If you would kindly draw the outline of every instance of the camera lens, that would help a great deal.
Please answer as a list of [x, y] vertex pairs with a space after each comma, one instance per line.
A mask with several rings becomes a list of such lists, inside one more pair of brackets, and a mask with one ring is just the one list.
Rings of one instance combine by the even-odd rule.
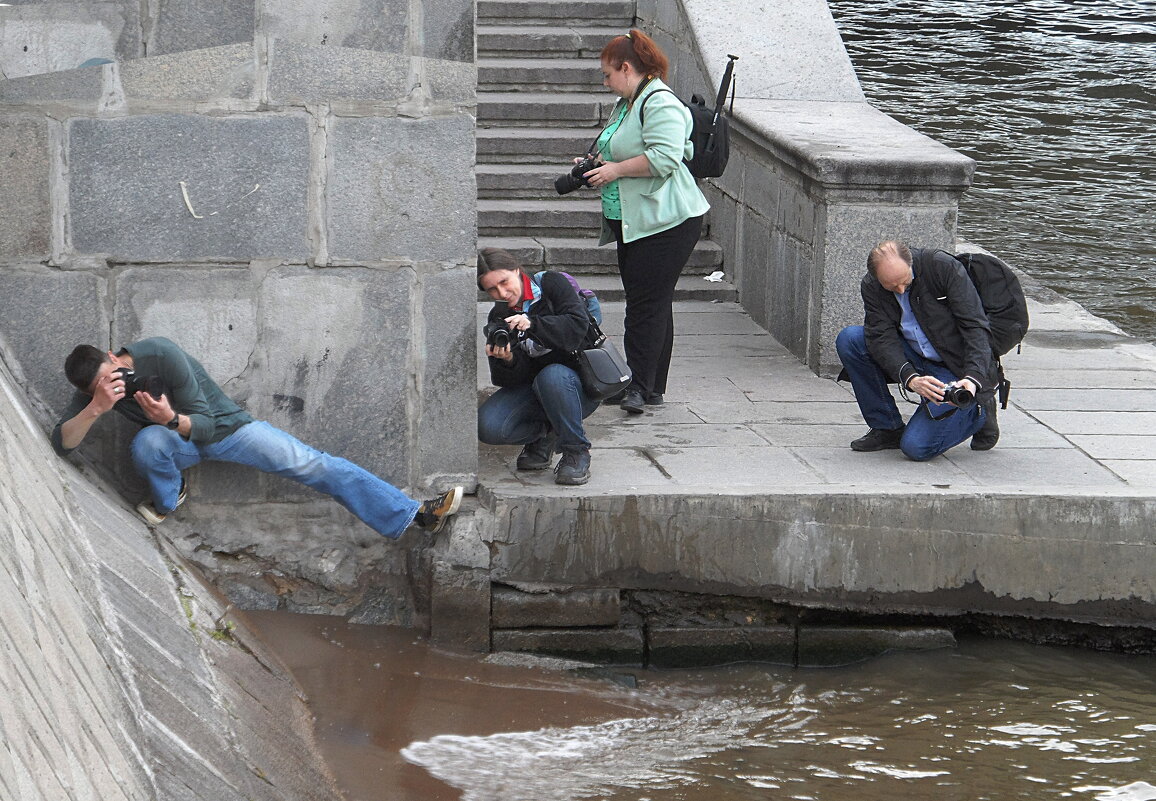
[[492, 345], [496, 348], [505, 348], [509, 347], [510, 341], [510, 336], [508, 331], [503, 329], [495, 330], [492, 337]]

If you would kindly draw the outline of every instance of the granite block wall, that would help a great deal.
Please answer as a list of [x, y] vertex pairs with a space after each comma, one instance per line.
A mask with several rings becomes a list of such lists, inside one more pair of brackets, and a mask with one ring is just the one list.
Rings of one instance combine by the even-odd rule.
[[[72, 394], [62, 375], [63, 357], [80, 341], [111, 349], [147, 336], [167, 336], [191, 352], [247, 411], [324, 450], [347, 457], [420, 498], [477, 479], [475, 417], [476, 190], [473, 172], [476, 77], [472, 0], [361, 0], [221, 2], [217, 0], [116, 1], [0, 5], [0, 164], [6, 175], [0, 186], [0, 328], [47, 431]], [[314, 606], [319, 592], [334, 604], [398, 623], [413, 623], [422, 604], [405, 578], [408, 557], [402, 548], [366, 548], [371, 531], [334, 503], [295, 483], [224, 465], [202, 464], [190, 473], [191, 500], [172, 521], [192, 531], [172, 535], [188, 555], [249, 549], [236, 560], [221, 559], [220, 585], [253, 606]], [[129, 500], [145, 492], [126, 455], [132, 430], [112, 415], [99, 422], [73, 460], [92, 463]], [[282, 534], [294, 526], [337, 553], [350, 567], [327, 579], [315, 572], [291, 589], [273, 579], [280, 562], [302, 564]], [[263, 519], [248, 538], [229, 529], [230, 517]], [[372, 590], [375, 575], [399, 577]]]

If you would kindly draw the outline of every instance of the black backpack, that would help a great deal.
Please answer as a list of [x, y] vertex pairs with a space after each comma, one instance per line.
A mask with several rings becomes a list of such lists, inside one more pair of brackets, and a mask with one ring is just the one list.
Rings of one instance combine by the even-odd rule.
[[993, 349], [996, 356], [1003, 356], [1021, 343], [1029, 328], [1029, 319], [1026, 298], [1018, 278], [1008, 265], [996, 257], [983, 253], [962, 253], [954, 256], [965, 268], [978, 293], [990, 324]]
[[994, 256], [983, 253], [964, 253], [954, 255], [955, 259], [963, 264], [971, 281], [976, 289], [989, 321], [993, 353], [998, 373], [997, 390], [1001, 408], [1006, 409], [1012, 383], [1006, 378], [1000, 357], [1018, 346], [1026, 335], [1029, 325], [1029, 318], [1026, 299], [1019, 279], [1008, 265]]
[[[693, 94], [690, 103], [683, 101], [690, 111], [692, 118], [692, 129], [690, 140], [693, 146], [693, 156], [688, 162], [684, 160], [693, 176], [698, 179], [722, 176], [729, 159], [729, 119], [722, 109], [729, 90], [731, 94], [731, 109], [727, 114], [733, 113], [733, 75], [734, 63], [739, 57], [728, 54], [728, 60], [713, 109], [706, 106], [706, 100], [698, 94]], [[644, 109], [649, 98], [659, 92], [653, 92], [644, 98], [639, 108], [640, 123], [644, 123]], [[672, 90], [660, 89], [667, 92], [674, 94]]]

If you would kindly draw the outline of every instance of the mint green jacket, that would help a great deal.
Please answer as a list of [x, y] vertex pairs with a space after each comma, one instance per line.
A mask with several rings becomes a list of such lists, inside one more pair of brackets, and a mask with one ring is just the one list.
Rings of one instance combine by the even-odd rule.
[[[623, 241], [630, 242], [669, 229], [692, 217], [701, 216], [709, 210], [709, 205], [683, 161], [694, 153], [689, 139], [692, 126], [690, 111], [673, 93], [664, 90], [645, 103], [645, 125], [640, 121], [638, 111], [646, 97], [668, 87], [656, 77], [646, 87], [630, 109], [602, 153], [604, 160], [619, 162], [643, 154], [647, 155], [652, 175], [648, 177], [625, 177], [617, 180], [622, 209]], [[615, 241], [614, 233], [603, 219], [600, 246]]]

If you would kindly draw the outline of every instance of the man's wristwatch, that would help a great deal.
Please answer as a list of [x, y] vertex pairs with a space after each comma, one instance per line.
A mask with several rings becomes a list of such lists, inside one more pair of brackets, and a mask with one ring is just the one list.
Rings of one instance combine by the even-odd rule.
[[175, 413], [173, 418], [167, 423], [166, 422], [166, 427], [171, 430], [177, 430], [179, 427], [179, 413]]

